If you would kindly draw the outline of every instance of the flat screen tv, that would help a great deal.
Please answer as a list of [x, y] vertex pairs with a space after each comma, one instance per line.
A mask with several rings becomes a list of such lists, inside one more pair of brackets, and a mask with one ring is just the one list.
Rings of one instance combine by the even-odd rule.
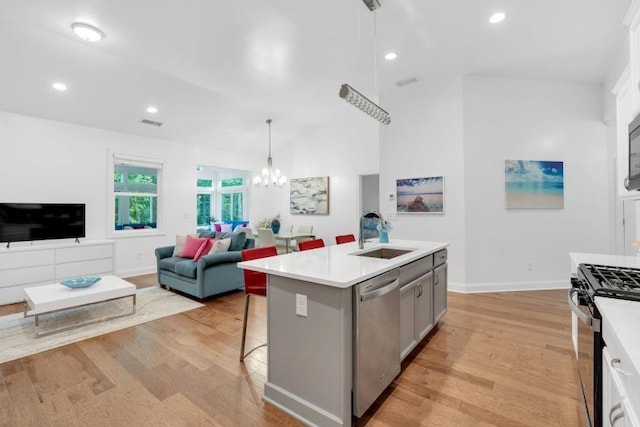
[[23, 241], [43, 240], [85, 237], [85, 204], [36, 203], [0, 203], [0, 242], [9, 243]]

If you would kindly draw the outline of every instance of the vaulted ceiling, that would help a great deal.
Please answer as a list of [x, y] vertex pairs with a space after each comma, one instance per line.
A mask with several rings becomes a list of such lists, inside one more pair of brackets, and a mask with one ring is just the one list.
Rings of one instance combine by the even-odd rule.
[[[360, 113], [338, 98], [338, 89], [345, 81], [374, 99], [386, 91], [398, 90], [397, 82], [409, 79], [428, 80], [450, 75], [478, 75], [570, 81], [600, 84], [621, 48], [627, 31], [622, 22], [631, 0], [384, 0], [381, 8], [371, 13], [361, 0], [254, 0], [232, 1], [210, 0], [3, 0], [0, 4], [0, 110], [180, 142], [224, 146], [231, 143], [238, 149], [264, 148], [266, 118], [273, 118], [274, 145], [292, 142], [308, 129], [348, 115]], [[69, 26], [77, 20], [97, 25], [107, 35], [101, 42], [89, 43], [76, 37]], [[496, 10], [507, 14], [505, 21], [492, 25], [487, 21]], [[69, 89], [61, 94], [50, 87], [56, 80], [66, 83]], [[164, 123], [160, 128], [139, 123], [143, 117]], [[389, 50], [399, 54], [394, 62], [382, 59]], [[144, 110], [150, 105], [158, 106], [158, 113], [151, 115]]]

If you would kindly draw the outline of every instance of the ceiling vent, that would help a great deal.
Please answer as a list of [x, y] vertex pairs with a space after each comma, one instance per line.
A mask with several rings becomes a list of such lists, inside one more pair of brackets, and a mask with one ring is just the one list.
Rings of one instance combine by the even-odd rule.
[[368, 8], [372, 11], [381, 7], [381, 0], [363, 0], [363, 1]]
[[395, 82], [396, 86], [401, 87], [405, 86], [418, 82], [420, 79], [416, 77], [413, 77], [405, 79]]
[[142, 118], [140, 121], [140, 123], [158, 127], [162, 126], [164, 124], [161, 122], [155, 121], [148, 119]]

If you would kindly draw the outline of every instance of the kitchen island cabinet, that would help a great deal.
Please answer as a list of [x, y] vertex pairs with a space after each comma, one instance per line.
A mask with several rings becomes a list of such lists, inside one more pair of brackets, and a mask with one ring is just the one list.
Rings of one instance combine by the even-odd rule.
[[[396, 269], [403, 281], [402, 267], [422, 259], [432, 259], [433, 254], [447, 247], [448, 243], [396, 240], [387, 244], [365, 243], [365, 250], [360, 250], [355, 242], [296, 253], [239, 263], [239, 267], [268, 273], [267, 317], [268, 365], [264, 396], [264, 400], [293, 415], [309, 425], [348, 426], [352, 424], [352, 397], [354, 370], [354, 314], [357, 302], [354, 293], [355, 286]], [[357, 255], [378, 247], [411, 249], [407, 253], [388, 260]], [[433, 275], [432, 262], [426, 269], [428, 275]], [[432, 296], [429, 303], [433, 314], [433, 301]], [[427, 320], [433, 324], [432, 313]], [[396, 332], [401, 333], [399, 324]]]

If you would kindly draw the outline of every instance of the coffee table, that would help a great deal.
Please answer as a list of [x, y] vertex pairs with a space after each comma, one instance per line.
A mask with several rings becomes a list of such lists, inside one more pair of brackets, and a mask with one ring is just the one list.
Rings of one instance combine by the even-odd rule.
[[130, 297], [132, 298], [132, 312], [109, 317], [111, 319], [136, 313], [136, 286], [115, 276], [103, 276], [100, 281], [89, 287], [83, 288], [69, 288], [59, 283], [47, 285], [25, 288], [24, 311], [24, 317], [35, 317], [35, 338], [105, 320], [99, 319], [74, 325], [70, 327], [55, 329], [46, 333], [40, 334], [40, 316], [74, 308]]

